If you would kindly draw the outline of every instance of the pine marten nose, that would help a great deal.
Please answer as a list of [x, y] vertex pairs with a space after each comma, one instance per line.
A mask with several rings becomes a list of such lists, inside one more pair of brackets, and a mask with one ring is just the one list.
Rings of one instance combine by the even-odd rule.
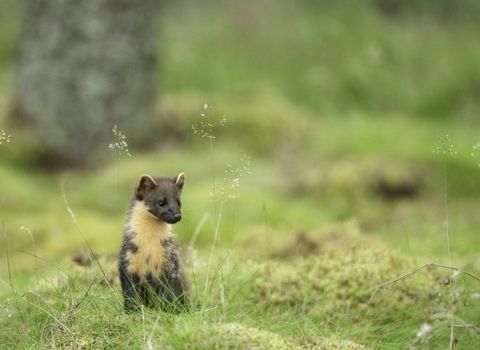
[[181, 218], [181, 214], [179, 213], [175, 214], [174, 215], [174, 219], [178, 220], [178, 222]]

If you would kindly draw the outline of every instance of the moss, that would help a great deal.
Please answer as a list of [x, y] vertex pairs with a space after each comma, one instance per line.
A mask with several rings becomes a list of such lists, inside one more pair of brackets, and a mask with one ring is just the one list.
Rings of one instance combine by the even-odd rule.
[[322, 254], [328, 251], [348, 250], [354, 245], [361, 245], [382, 247], [386, 246], [378, 239], [373, 236], [365, 234], [361, 229], [356, 219], [351, 219], [346, 221], [323, 226], [324, 227], [309, 231], [299, 231], [289, 235], [288, 232], [278, 231], [271, 232], [270, 236], [276, 239], [258, 239], [258, 236], [263, 234], [263, 228], [243, 238], [241, 251], [243, 255], [253, 257], [253, 259], [274, 259], [287, 260], [314, 255]]
[[[312, 193], [321, 198], [346, 195], [357, 197], [370, 196], [388, 200], [395, 200], [414, 197], [421, 192], [425, 184], [425, 180], [428, 176], [428, 170], [425, 165], [417, 162], [372, 155], [359, 157], [350, 155], [331, 159], [319, 154], [316, 159], [309, 160], [314, 164], [322, 164], [322, 167], [311, 166], [300, 174], [296, 173], [296, 178], [290, 181], [292, 193]], [[301, 163], [306, 160], [299, 158], [291, 160], [289, 167], [296, 168], [301, 168]]]
[[372, 318], [379, 323], [387, 323], [394, 318], [405, 317], [419, 317], [428, 315], [427, 303], [438, 295], [434, 291], [442, 287], [438, 284], [439, 276], [435, 270], [423, 270], [391, 285], [378, 292], [372, 300], [370, 299], [376, 287], [385, 282], [399, 277], [420, 265], [414, 259], [403, 256], [381, 245], [367, 246], [354, 242], [350, 248], [329, 249], [323, 252], [285, 260], [274, 260], [252, 263], [251, 269], [256, 272], [252, 282], [244, 288], [246, 300], [259, 304], [266, 310], [276, 309], [278, 315], [295, 311], [314, 319], [346, 318], [350, 322], [358, 322], [366, 318]]
[[342, 339], [336, 336], [326, 337], [303, 337], [299, 339], [292, 337], [283, 337], [279, 334], [255, 327], [249, 327], [239, 323], [219, 323], [196, 325], [193, 326], [179, 319], [177, 323], [170, 333], [173, 337], [167, 339], [159, 340], [163, 347], [171, 348], [190, 349], [254, 349], [258, 350], [265, 349], [281, 350], [279, 349], [292, 350], [312, 349], [339, 350], [362, 350], [367, 348], [352, 341]]
[[366, 350], [367, 348], [360, 344], [354, 342], [350, 340], [341, 339], [340, 337], [335, 335], [328, 337], [304, 337], [296, 342], [304, 349], [330, 350]]
[[238, 323], [215, 323], [213, 324], [205, 324], [195, 327], [187, 327], [183, 324], [177, 325], [175, 332], [176, 334], [174, 343], [182, 344], [181, 348], [188, 349], [259, 349], [301, 349], [294, 342], [284, 339], [280, 335], [268, 331], [253, 327], [248, 327]]

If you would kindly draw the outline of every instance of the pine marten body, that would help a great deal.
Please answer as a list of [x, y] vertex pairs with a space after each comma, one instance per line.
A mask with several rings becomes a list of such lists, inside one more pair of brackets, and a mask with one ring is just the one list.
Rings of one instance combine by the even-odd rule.
[[127, 218], [119, 259], [119, 274], [124, 300], [124, 307], [127, 312], [135, 309], [142, 304], [148, 307], [160, 307], [166, 311], [174, 311], [187, 306], [188, 302], [188, 283], [184, 274], [177, 246], [173, 238], [170, 225], [181, 220], [181, 204], [180, 197], [184, 182], [184, 173], [172, 178], [153, 178], [148, 175], [142, 175], [136, 185], [135, 192], [128, 209]]

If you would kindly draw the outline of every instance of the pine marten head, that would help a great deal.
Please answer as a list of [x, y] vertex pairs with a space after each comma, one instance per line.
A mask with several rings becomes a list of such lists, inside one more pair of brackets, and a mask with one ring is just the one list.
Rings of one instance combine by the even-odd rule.
[[185, 177], [184, 173], [182, 173], [173, 178], [152, 178], [151, 176], [144, 174], [139, 179], [135, 189], [135, 199], [139, 201], [143, 201], [150, 215], [160, 220], [170, 224], [174, 224], [181, 220], [181, 203], [180, 196], [183, 188]]

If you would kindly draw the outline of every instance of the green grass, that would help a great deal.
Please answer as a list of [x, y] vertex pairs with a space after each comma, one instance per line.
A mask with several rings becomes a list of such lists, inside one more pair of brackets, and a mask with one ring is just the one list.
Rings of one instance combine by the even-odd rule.
[[[456, 119], [474, 121], [479, 111], [476, 96], [480, 80], [480, 71], [476, 63], [479, 46], [475, 22], [467, 20], [468, 14], [461, 20], [446, 20], [426, 11], [417, 11], [414, 15], [394, 18], [383, 15], [367, 1], [348, 3], [310, 4], [307, 0], [294, 5], [284, 3], [250, 2], [239, 4], [216, 3], [213, 7], [196, 5], [187, 1], [183, 6], [170, 6], [166, 8], [164, 39], [164, 74], [161, 82], [167, 91], [196, 90], [213, 97], [268, 89], [276, 91], [298, 104], [306, 105], [322, 115], [340, 117], [352, 110], [378, 114], [398, 111], [403, 114], [423, 116], [433, 120]], [[464, 3], [467, 14], [478, 13], [478, 8]], [[438, 4], [432, 3], [432, 9], [439, 8]]]
[[[226, 127], [217, 128], [211, 155], [208, 140], [194, 135], [190, 126], [198, 121], [203, 104], [190, 94], [166, 95], [164, 105], [179, 115], [176, 136], [169, 149], [122, 157], [119, 165], [112, 150], [112, 163], [94, 170], [54, 174], [36, 172], [7, 155], [12, 146], [21, 155], [23, 144], [16, 144], [14, 128], [10, 144], [2, 145], [1, 191], [2, 247], [9, 247], [0, 252], [1, 259], [10, 263], [1, 265], [1, 336], [7, 346], [20, 348], [81, 347], [118, 348], [161, 346], [206, 349], [221, 343], [239, 348], [258, 345], [262, 348], [308, 348], [314, 344], [334, 349], [353, 349], [361, 343], [368, 348], [396, 348], [415, 343], [416, 335], [424, 322], [436, 327], [425, 344], [417, 344], [417, 349], [448, 347], [449, 331], [445, 324], [450, 303], [449, 287], [438, 283], [450, 275], [442, 268], [427, 268], [381, 290], [371, 303], [368, 299], [378, 285], [429, 262], [448, 264], [444, 220], [443, 183], [443, 158], [432, 153], [438, 145], [437, 136], [449, 130], [458, 154], [456, 158], [447, 158], [451, 264], [479, 275], [476, 249], [479, 205], [475, 202], [477, 162], [469, 150], [475, 141], [475, 130], [448, 123], [441, 124], [395, 115], [379, 124], [378, 119], [353, 113], [346, 122], [328, 118], [319, 123], [312, 113], [269, 94], [244, 107], [225, 99], [208, 112], [213, 122], [227, 114]], [[170, 175], [186, 171], [183, 212], [184, 219], [174, 227], [180, 241], [187, 247], [204, 215], [208, 215], [197, 236], [194, 249], [186, 249], [188, 275], [193, 284], [193, 306], [190, 314], [171, 316], [148, 310], [132, 317], [123, 314], [118, 284], [111, 290], [101, 283], [102, 272], [97, 268], [78, 268], [70, 259], [90, 247], [101, 254], [118, 251], [124, 222], [124, 210], [139, 173]], [[228, 163], [237, 168], [246, 149], [251, 156], [250, 173], [240, 185], [236, 199], [224, 202], [219, 230], [220, 245], [215, 248], [212, 263], [209, 257], [216, 226], [213, 204], [210, 197], [212, 178], [210, 162], [212, 154], [217, 188], [228, 185], [223, 178]], [[460, 324], [478, 324], [476, 297], [480, 282], [461, 276], [455, 281], [455, 320]], [[395, 184], [418, 180], [418, 194], [408, 198], [384, 199], [374, 189], [380, 179]], [[273, 123], [258, 123], [266, 145], [258, 151], [251, 144], [258, 135], [246, 140], [247, 130], [258, 115], [288, 124], [289, 133], [276, 139], [279, 127]], [[456, 329], [454, 333], [461, 347], [472, 348], [480, 341], [472, 330]], [[115, 263], [102, 261], [105, 272], [115, 280]], [[75, 215], [76, 226], [62, 197], [62, 181], [68, 205]], [[280, 106], [273, 113], [270, 106]]]
[[[0, 5], [0, 128], [11, 134], [11, 142], [0, 145], [0, 344], [7, 349], [90, 348], [119, 349], [138, 348], [207, 349], [218, 348], [337, 349], [432, 349], [449, 348], [452, 299], [457, 349], [477, 349], [480, 340], [475, 328], [480, 326], [478, 299], [480, 281], [461, 274], [448, 286], [449, 270], [431, 266], [382, 288], [371, 302], [369, 298], [378, 286], [429, 262], [452, 265], [480, 276], [478, 252], [480, 154], [470, 155], [478, 139], [480, 105], [476, 97], [480, 79], [478, 64], [478, 23], [469, 19], [478, 7], [456, 5], [448, 13], [446, 2], [420, 11], [415, 2], [406, 2], [403, 10], [389, 18], [368, 1], [346, 6], [344, 2], [250, 2], [240, 5], [214, 1], [201, 6], [187, 0], [163, 7], [162, 87], [156, 131], [159, 141], [157, 148], [144, 154], [131, 149], [132, 158], [111, 153], [111, 162], [93, 169], [48, 173], [34, 167], [40, 147], [26, 131], [6, 122], [6, 116], [14, 100], [13, 82], [16, 48], [20, 34], [21, 3], [5, 2]], [[182, 221], [173, 227], [185, 251], [187, 273], [193, 285], [191, 312], [173, 316], [149, 309], [134, 315], [124, 315], [114, 262], [103, 255], [89, 266], [76, 266], [71, 259], [89, 249], [106, 255], [119, 250], [126, 207], [139, 174], [172, 175], [186, 172]], [[235, 200], [211, 203], [212, 175], [218, 188], [230, 186], [224, 171], [242, 166], [243, 154], [251, 156], [250, 175], [242, 177]], [[226, 114], [226, 126], [216, 128], [212, 150], [207, 139], [193, 134], [192, 125], [198, 123], [205, 102], [212, 106], [207, 115], [216, 123]], [[449, 134], [458, 153], [455, 158], [434, 155], [440, 137]], [[414, 195], [403, 197], [385, 194], [403, 187], [414, 188]], [[444, 182], [448, 193], [449, 242], [445, 230]], [[417, 337], [423, 323], [436, 331]], [[106, 276], [113, 289], [105, 285]]]

